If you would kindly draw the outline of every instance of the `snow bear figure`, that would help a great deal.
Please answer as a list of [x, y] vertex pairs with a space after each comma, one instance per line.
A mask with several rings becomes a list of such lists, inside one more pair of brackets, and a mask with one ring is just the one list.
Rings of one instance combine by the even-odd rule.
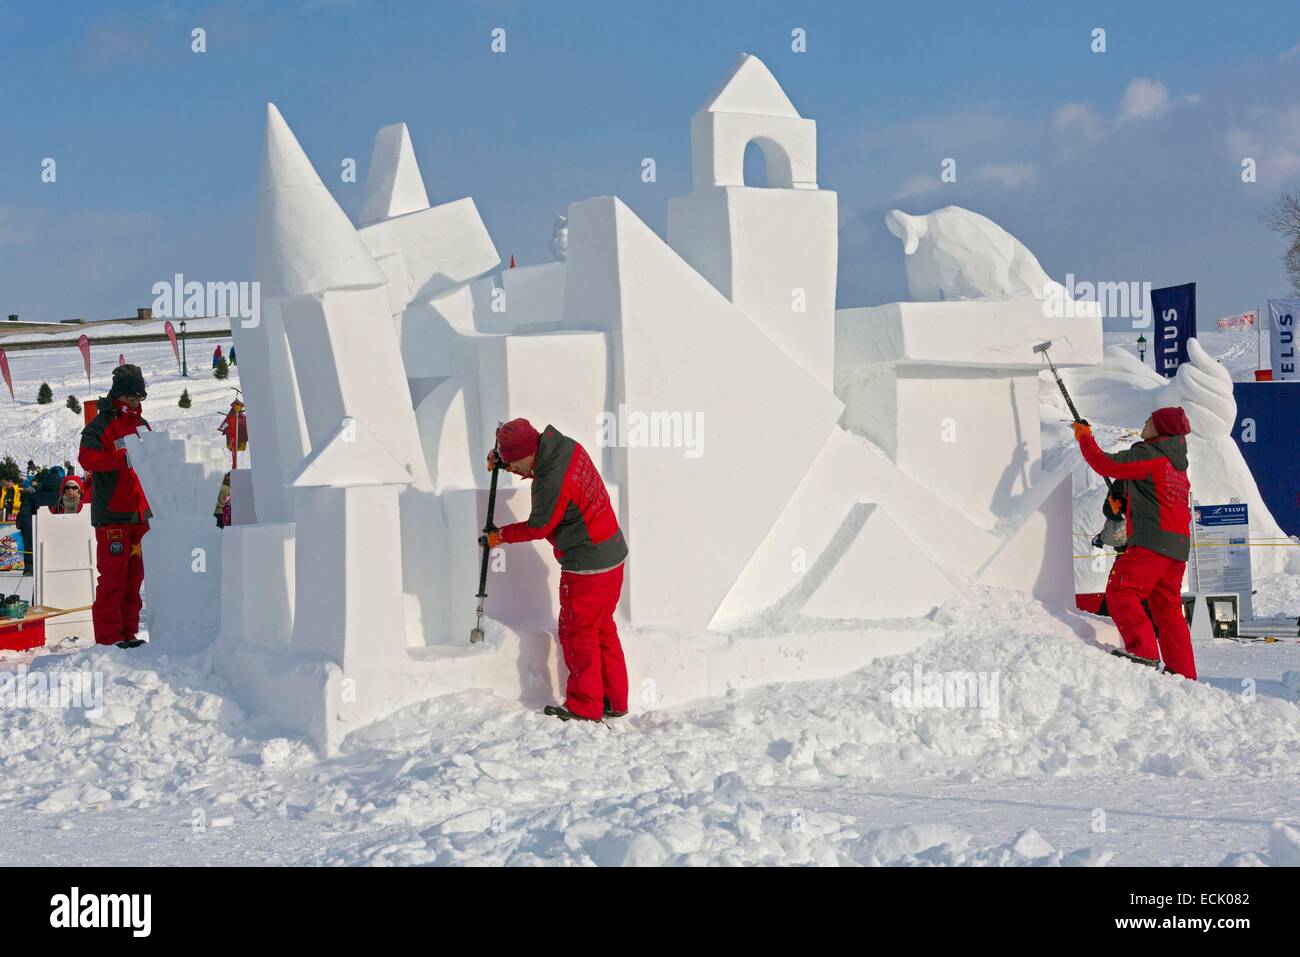
[[964, 299], [1006, 300], [1019, 298], [1046, 299], [1066, 296], [1065, 288], [1047, 275], [1034, 255], [1018, 240], [987, 217], [957, 206], [948, 206], [922, 216], [910, 215], [896, 209], [886, 213], [885, 222], [889, 231], [903, 241], [910, 294], [917, 301]]

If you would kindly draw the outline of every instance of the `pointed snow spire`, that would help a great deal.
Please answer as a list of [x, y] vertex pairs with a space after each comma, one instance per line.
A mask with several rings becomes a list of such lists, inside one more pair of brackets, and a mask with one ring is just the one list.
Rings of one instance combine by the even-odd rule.
[[736, 65], [724, 81], [710, 96], [699, 112], [714, 112], [745, 113], [799, 118], [799, 114], [771, 72], [759, 58], [744, 52]]
[[364, 188], [364, 197], [358, 223], [361, 227], [409, 213], [429, 208], [429, 202], [406, 124], [398, 123], [381, 128], [375, 136], [370, 165]]
[[311, 294], [331, 289], [383, 286], [387, 279], [363, 245], [352, 224], [326, 188], [275, 105], [268, 102], [255, 258], [255, 276], [261, 285], [263, 298]]

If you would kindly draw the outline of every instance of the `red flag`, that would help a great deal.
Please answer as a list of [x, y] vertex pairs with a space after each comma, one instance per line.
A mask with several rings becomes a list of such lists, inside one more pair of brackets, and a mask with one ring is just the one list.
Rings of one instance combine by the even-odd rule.
[[176, 360], [178, 365], [178, 371], [180, 366], [180, 354], [175, 330], [171, 320], [166, 320], [164, 327], [172, 348]]
[[78, 346], [82, 355], [88, 384], [88, 388], [91, 388], [90, 360], [90, 344], [87, 336], [83, 333], [78, 340]]
[[11, 394], [11, 400], [14, 399], [14, 394], [11, 376], [6, 353], [4, 349], [0, 348], [0, 373]]
[[515, 268], [515, 261], [513, 253], [510, 258], [510, 262], [509, 267], [511, 269]]
[[119, 356], [119, 367], [125, 365], [124, 354], [120, 353]]

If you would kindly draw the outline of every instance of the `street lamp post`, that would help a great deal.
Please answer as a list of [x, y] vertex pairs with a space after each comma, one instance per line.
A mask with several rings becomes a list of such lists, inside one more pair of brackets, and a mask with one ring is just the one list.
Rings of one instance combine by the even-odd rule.
[[1140, 361], [1145, 362], [1145, 354], [1147, 341], [1144, 335], [1139, 335], [1137, 342]]
[[179, 323], [181, 336], [182, 358], [182, 377], [188, 377], [186, 349], [186, 321], [182, 318]]

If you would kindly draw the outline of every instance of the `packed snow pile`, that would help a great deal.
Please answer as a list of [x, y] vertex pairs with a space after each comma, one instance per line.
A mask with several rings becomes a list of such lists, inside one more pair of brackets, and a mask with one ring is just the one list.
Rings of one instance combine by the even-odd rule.
[[200, 814], [209, 826], [251, 827], [268, 819], [313, 826], [320, 851], [303, 859], [325, 863], [694, 864], [714, 863], [1103, 864], [1121, 847], [1101, 834], [1056, 848], [1023, 824], [999, 839], [977, 838], [933, 809], [905, 826], [873, 823], [870, 810], [855, 816], [804, 809], [807, 789], [915, 784], [915, 789], [990, 781], [1073, 779], [1195, 780], [1191, 788], [1293, 780], [1300, 755], [1300, 684], [1289, 698], [1248, 696], [1151, 672], [1090, 648], [1032, 599], [1002, 589], [972, 589], [944, 608], [945, 633], [923, 647], [834, 680], [776, 685], [673, 711], [650, 711], [602, 725], [561, 724], [482, 691], [466, 691], [419, 703], [349, 736], [339, 756], [327, 759], [241, 711], [201, 657], [171, 658], [151, 650], [129, 656], [113, 649], [36, 656], [30, 674], [83, 670], [103, 675], [103, 707], [98, 709], [0, 709], [0, 809], [31, 809], [78, 828], [90, 810]]

